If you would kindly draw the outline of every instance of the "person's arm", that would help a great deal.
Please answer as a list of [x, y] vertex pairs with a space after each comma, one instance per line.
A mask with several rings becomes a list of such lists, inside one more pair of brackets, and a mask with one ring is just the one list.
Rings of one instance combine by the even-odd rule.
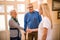
[[46, 40], [47, 36], [48, 29], [47, 28], [43, 28], [42, 39], [42, 40]]
[[23, 28], [18, 25], [14, 20], [10, 20], [9, 23], [9, 25], [13, 27], [14, 28], [22, 29], [23, 31]]
[[26, 33], [27, 25], [27, 15], [25, 15], [24, 20], [24, 30]]
[[43, 25], [43, 30], [42, 28], [43, 32], [42, 35], [43, 33], [42, 37], [42, 40], [46, 40], [47, 36], [48, 38], [47, 32], [48, 34], [48, 30], [50, 30], [51, 26], [51, 22], [47, 16], [46, 18], [44, 18], [43, 22], [44, 20]]
[[38, 28], [34, 29], [30, 29], [34, 32], [38, 32]]

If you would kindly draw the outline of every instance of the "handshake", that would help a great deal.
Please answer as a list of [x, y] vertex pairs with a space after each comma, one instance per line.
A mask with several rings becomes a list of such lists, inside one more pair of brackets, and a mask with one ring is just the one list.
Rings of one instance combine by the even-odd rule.
[[37, 32], [39, 30], [37, 29], [28, 29], [27, 27], [26, 32], [28, 33]]

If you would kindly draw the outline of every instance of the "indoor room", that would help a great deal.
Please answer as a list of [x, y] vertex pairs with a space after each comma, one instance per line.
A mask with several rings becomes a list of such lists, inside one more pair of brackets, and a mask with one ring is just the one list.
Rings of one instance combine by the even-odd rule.
[[[13, 11], [17, 13], [16, 15], [17, 15], [17, 20], [18, 20], [18, 23], [21, 28], [19, 29], [21, 33], [21, 40], [29, 40], [29, 38], [28, 35], [29, 33], [28, 33], [29, 31], [27, 32], [25, 31], [26, 29], [24, 30], [25, 26], [24, 26], [26, 21], [27, 21], [28, 23], [25, 24], [28, 25], [27, 27], [27, 30], [29, 30], [29, 27], [28, 26], [29, 26], [29, 22], [28, 21], [30, 21], [31, 20], [31, 22], [32, 22], [33, 19], [32, 18], [34, 17], [31, 14], [28, 14], [28, 16], [26, 17], [26, 20], [25, 20], [25, 17], [27, 13], [29, 13], [30, 10], [28, 9], [32, 7], [28, 7], [31, 6], [31, 3], [33, 5], [33, 9], [38, 13], [40, 13], [40, 5], [42, 7], [43, 13], [44, 14], [44, 9], [43, 8], [44, 3], [47, 3], [47, 4], [50, 10], [48, 11], [48, 14], [50, 12], [50, 16], [49, 16], [51, 18], [51, 21], [52, 23], [51, 23], [52, 27], [51, 27], [51, 30], [50, 30], [51, 32], [50, 32], [50, 35], [51, 35], [50, 38], [48, 40], [60, 40], [60, 0], [0, 0], [0, 40], [11, 40], [11, 37], [10, 34], [12, 33], [10, 31], [12, 30], [10, 29], [9, 21], [11, 18], [13, 14], [10, 13], [13, 13]], [[17, 32], [18, 37], [20, 35], [19, 32]], [[38, 28], [37, 28], [37, 32], [39, 33]], [[34, 23], [35, 25], [37, 25], [37, 23]], [[37, 21], [34, 19], [34, 22]], [[35, 14], [34, 16], [37, 18]], [[16, 35], [15, 33], [13, 33], [13, 36], [14, 34]], [[36, 40], [34, 38], [32, 40]], [[31, 26], [33, 25], [33, 23], [31, 23], [32, 24]], [[15, 29], [12, 29], [14, 31]], [[31, 17], [31, 19], [29, 19]], [[41, 5], [42, 4], [42, 6]], [[33, 13], [35, 13], [33, 12]], [[41, 16], [41, 15], [39, 14]], [[28, 18], [28, 17], [30, 17]], [[27, 19], [28, 18], [28, 20]], [[47, 23], [48, 24], [48, 22]], [[37, 39], [38, 40], [38, 38]], [[30, 16], [29, 16], [30, 15]], [[32, 16], [32, 17], [31, 16]], [[39, 19], [39, 18], [38, 18]], [[31, 19], [32, 19], [32, 20]], [[11, 23], [12, 24], [12, 23]], [[15, 24], [14, 24], [15, 25]], [[18, 34], [19, 34], [19, 35]], [[32, 34], [31, 34], [32, 35]], [[38, 35], [37, 35], [38, 36]], [[17, 39], [18, 40], [18, 39]], [[19, 39], [20, 40], [20, 39]], [[47, 39], [46, 40], [47, 40]]]

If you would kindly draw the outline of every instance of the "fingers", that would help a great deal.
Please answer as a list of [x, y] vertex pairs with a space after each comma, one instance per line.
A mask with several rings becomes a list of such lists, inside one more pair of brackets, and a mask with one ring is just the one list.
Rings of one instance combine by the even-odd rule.
[[27, 29], [26, 32], [31, 33], [33, 31], [31, 29]]

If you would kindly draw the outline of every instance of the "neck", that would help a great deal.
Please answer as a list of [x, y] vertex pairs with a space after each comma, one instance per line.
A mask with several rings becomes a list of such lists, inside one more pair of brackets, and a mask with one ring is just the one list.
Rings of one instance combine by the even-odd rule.
[[32, 13], [34, 12], [34, 10], [31, 12], [29, 13]]
[[12, 17], [12, 18], [16, 19], [17, 18]]

